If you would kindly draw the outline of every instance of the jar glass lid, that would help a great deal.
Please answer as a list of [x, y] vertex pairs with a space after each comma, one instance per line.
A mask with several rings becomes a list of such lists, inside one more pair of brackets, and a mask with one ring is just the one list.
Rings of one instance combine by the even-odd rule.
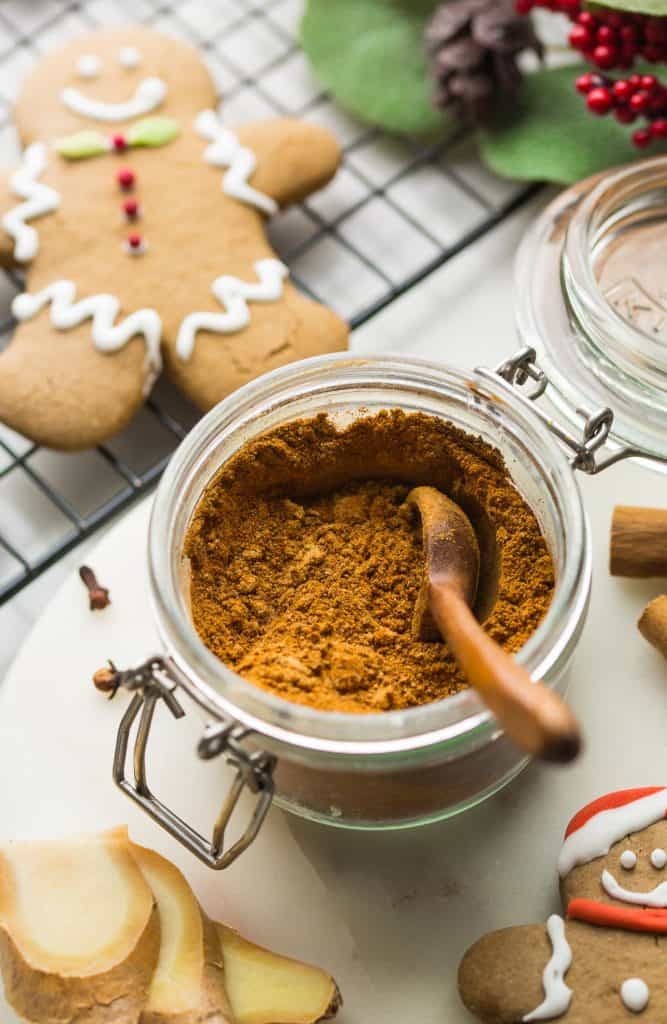
[[523, 341], [537, 350], [539, 363], [552, 385], [551, 396], [570, 418], [608, 406], [615, 413], [610, 443], [652, 460], [651, 466], [667, 471], [667, 213], [667, 158], [656, 158], [581, 183], [563, 192], [548, 206], [525, 237], [517, 258], [518, 327]]

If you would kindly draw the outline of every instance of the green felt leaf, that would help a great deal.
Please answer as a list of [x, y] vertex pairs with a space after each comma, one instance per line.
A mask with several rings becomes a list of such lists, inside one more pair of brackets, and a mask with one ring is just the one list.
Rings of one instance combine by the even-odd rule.
[[67, 159], [72, 160], [82, 159], [108, 152], [110, 147], [108, 137], [95, 130], [85, 130], [56, 140], [54, 147], [58, 153]]
[[[651, 15], [660, 16], [667, 15], [667, 0], [605, 0], [603, 7], [613, 8], [636, 13], [643, 13]], [[599, 5], [588, 5], [592, 8]]]
[[179, 124], [174, 120], [167, 117], [153, 117], [140, 120], [133, 125], [128, 132], [127, 139], [129, 145], [140, 147], [158, 147], [169, 143], [179, 135]]
[[438, 0], [309, 0], [301, 28], [303, 47], [318, 78], [344, 108], [360, 118], [393, 132], [423, 134], [440, 132], [452, 121], [444, 114], [434, 109], [431, 103], [431, 86], [426, 67], [423, 38], [427, 18], [438, 4]]
[[577, 65], [539, 71], [526, 77], [518, 104], [492, 127], [480, 133], [480, 149], [485, 160], [494, 171], [506, 177], [530, 180], [545, 180], [569, 184], [601, 170], [639, 158], [665, 151], [664, 145], [652, 145], [649, 150], [638, 150], [631, 141], [633, 127], [619, 124], [612, 116], [597, 117], [588, 111], [584, 99], [575, 91], [574, 80], [585, 68]]

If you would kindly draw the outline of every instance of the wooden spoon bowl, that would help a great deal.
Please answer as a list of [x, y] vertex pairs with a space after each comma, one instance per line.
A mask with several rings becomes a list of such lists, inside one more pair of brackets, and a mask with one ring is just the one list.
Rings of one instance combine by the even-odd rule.
[[572, 761], [578, 754], [581, 746], [579, 726], [572, 713], [559, 696], [541, 683], [533, 681], [527, 671], [487, 635], [471, 610], [477, 593], [480, 566], [479, 547], [474, 530], [465, 512], [445, 495], [432, 487], [417, 487], [410, 492], [407, 502], [416, 508], [421, 518], [424, 553], [424, 573], [413, 617], [413, 633], [419, 639], [428, 642], [444, 638], [469, 681], [501, 723], [505, 731], [522, 750], [545, 760], [560, 762]]

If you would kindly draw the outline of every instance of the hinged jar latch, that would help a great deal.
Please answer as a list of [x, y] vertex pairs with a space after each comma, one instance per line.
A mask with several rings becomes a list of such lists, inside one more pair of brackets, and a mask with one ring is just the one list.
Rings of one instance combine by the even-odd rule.
[[[646, 456], [646, 452], [634, 447], [621, 447], [599, 460], [598, 453], [608, 441], [615, 416], [611, 408], [602, 407], [593, 412], [576, 408], [576, 414], [584, 420], [581, 439], [575, 436], [541, 409], [533, 405], [533, 410], [551, 432], [563, 443], [571, 454], [571, 466], [588, 474], [593, 475], [624, 459]], [[546, 373], [538, 366], [535, 348], [526, 346], [492, 370], [480, 367], [477, 372], [487, 379], [507, 386], [528, 402], [534, 402], [545, 394], [550, 383]]]
[[[226, 720], [209, 723], [198, 745], [197, 751], [200, 759], [209, 760], [224, 754], [230, 764], [236, 768], [236, 774], [214, 826], [211, 840], [207, 839], [173, 812], [153, 794], [148, 783], [146, 763], [147, 746], [156, 707], [163, 700], [176, 720], [182, 718], [185, 713], [174, 692], [179, 684], [178, 675], [168, 659], [157, 656], [130, 670], [116, 671], [115, 688], [123, 687], [134, 694], [119, 726], [114, 757], [113, 778], [118, 787], [152, 818], [203, 862], [215, 870], [225, 869], [254, 841], [270, 807], [274, 792], [273, 774], [276, 762], [275, 756], [265, 752], [248, 749], [246, 742], [252, 732], [234, 721]], [[257, 797], [251, 818], [242, 835], [229, 849], [225, 849], [225, 833], [244, 789], [248, 790]], [[133, 781], [125, 774], [132, 727], [139, 718], [133, 753]]]

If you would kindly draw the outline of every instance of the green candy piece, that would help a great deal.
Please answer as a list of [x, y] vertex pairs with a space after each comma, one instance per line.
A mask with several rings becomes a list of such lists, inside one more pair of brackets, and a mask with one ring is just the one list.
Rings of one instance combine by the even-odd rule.
[[57, 152], [67, 159], [72, 160], [82, 159], [108, 152], [110, 148], [108, 137], [95, 130], [85, 130], [55, 141], [54, 147]]
[[153, 117], [140, 120], [130, 128], [127, 134], [128, 145], [136, 147], [157, 147], [165, 145], [177, 137], [179, 133], [179, 124], [174, 120], [167, 117]]
[[393, 132], [426, 135], [440, 134], [453, 123], [446, 114], [435, 109], [431, 102], [432, 86], [427, 72], [423, 38], [427, 21], [439, 0], [309, 0], [301, 27], [302, 45], [317, 77], [343, 107], [361, 119]]
[[[588, 111], [585, 99], [576, 92], [574, 83], [577, 76], [591, 68], [587, 65], [570, 65], [565, 67], [538, 71], [525, 77], [519, 100], [497, 123], [479, 133], [481, 154], [487, 164], [497, 173], [505, 177], [526, 180], [540, 180], [570, 184], [602, 170], [665, 151], [665, 145], [653, 144], [649, 150], [638, 150], [631, 141], [632, 126], [621, 125], [611, 116], [597, 117]], [[651, 65], [641, 64], [632, 70], [647, 74]]]

